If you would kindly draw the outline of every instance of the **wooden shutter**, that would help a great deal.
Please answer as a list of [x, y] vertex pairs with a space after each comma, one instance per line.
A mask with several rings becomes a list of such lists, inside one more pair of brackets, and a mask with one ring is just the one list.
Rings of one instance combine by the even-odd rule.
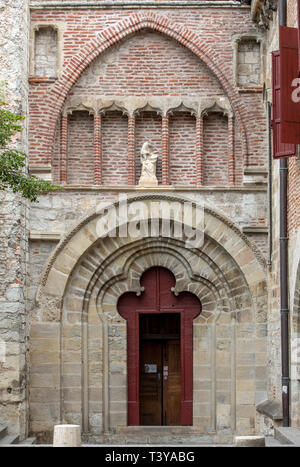
[[280, 107], [281, 101], [280, 96], [281, 98], [280, 63], [280, 52], [275, 50], [272, 54], [272, 107], [273, 117], [272, 123], [273, 137], [273, 157], [277, 158], [294, 156], [296, 153], [296, 148], [294, 144], [286, 144], [281, 142], [280, 137], [281, 115], [281, 111]]
[[297, 0], [298, 19], [298, 76], [300, 76], [300, 0]]
[[295, 102], [292, 98], [292, 94], [295, 89], [295, 85], [293, 81], [298, 78], [298, 29], [282, 26], [280, 26], [280, 35], [279, 39], [280, 47], [280, 71], [279, 75], [280, 83], [280, 118], [281, 122], [280, 127], [280, 139], [282, 143], [289, 143], [300, 144], [300, 102]]

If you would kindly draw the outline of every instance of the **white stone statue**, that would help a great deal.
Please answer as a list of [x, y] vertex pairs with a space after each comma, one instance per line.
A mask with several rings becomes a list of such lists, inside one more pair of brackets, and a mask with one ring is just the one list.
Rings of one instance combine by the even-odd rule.
[[139, 186], [145, 186], [143, 187], [154, 186], [158, 186], [158, 181], [156, 175], [156, 165], [158, 154], [153, 152], [152, 146], [149, 142], [145, 142], [142, 147], [141, 152], [141, 162], [142, 166], [141, 175], [139, 182]]

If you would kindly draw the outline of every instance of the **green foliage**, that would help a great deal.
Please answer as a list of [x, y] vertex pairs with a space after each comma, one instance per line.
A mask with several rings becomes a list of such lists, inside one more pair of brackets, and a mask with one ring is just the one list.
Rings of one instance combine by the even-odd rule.
[[6, 109], [7, 105], [2, 96], [3, 93], [0, 93], [0, 191], [9, 188], [14, 192], [20, 192], [23, 197], [36, 202], [38, 196], [45, 192], [57, 190], [61, 188], [35, 176], [27, 176], [24, 171], [26, 158], [24, 153], [16, 149], [11, 149], [13, 141], [13, 136], [22, 131], [23, 127], [19, 124], [25, 118], [21, 115], [15, 114]]

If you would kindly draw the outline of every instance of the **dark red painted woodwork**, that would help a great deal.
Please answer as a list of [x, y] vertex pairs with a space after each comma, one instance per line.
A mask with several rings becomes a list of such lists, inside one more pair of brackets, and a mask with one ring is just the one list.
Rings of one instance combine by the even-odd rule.
[[283, 157], [288, 157], [296, 155], [296, 148], [294, 144], [287, 144], [281, 142], [280, 133], [280, 128], [282, 123], [281, 118], [281, 91], [280, 68], [280, 52], [275, 50], [272, 54], [272, 104], [273, 118], [272, 122], [273, 138], [273, 156], [275, 159]]
[[139, 315], [142, 313], [180, 313], [181, 327], [180, 351], [181, 353], [181, 425], [193, 425], [193, 320], [201, 313], [201, 305], [197, 297], [191, 293], [184, 292], [176, 296], [172, 293], [171, 289], [175, 284], [175, 279], [171, 272], [165, 268], [155, 267], [147, 270], [143, 275], [141, 279], [141, 284], [144, 288], [144, 291], [139, 298], [133, 293], [127, 293], [120, 297], [118, 304], [118, 310], [121, 316], [127, 320], [128, 384], [128, 425], [139, 425], [139, 328]]
[[280, 50], [280, 117], [281, 121], [280, 130], [280, 138], [282, 143], [289, 143], [300, 144], [300, 103], [292, 99], [292, 93], [299, 84], [292, 86], [293, 81], [298, 78], [298, 29], [288, 27], [280, 26], [279, 36]]
[[300, 76], [300, 0], [297, 0], [298, 19], [298, 76]]

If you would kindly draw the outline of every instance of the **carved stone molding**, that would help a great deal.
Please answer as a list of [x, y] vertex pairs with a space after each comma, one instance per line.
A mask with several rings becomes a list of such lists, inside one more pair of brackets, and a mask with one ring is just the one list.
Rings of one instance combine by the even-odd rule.
[[273, 17], [273, 12], [277, 10], [277, 0], [253, 0], [251, 4], [251, 15], [253, 20], [263, 29], [269, 29], [269, 23]]
[[[41, 277], [40, 285], [39, 289], [43, 288], [46, 284], [50, 273], [54, 264], [60, 255], [63, 254], [65, 248], [80, 231], [84, 231], [85, 227], [92, 221], [96, 222], [103, 213], [92, 211], [89, 215], [80, 221], [73, 230], [66, 235], [60, 242], [51, 255]], [[236, 224], [208, 206], [204, 206], [204, 212], [211, 215], [213, 218], [217, 219], [228, 228], [229, 237], [234, 233], [242, 240], [249, 250], [254, 256], [264, 270], [266, 267], [266, 261], [257, 248], [239, 228]], [[128, 198], [128, 203], [152, 200], [160, 201], [163, 200], [183, 203], [192, 201], [188, 199], [189, 198], [156, 194], [147, 194], [139, 196], [133, 196]], [[112, 206], [118, 206], [118, 201], [112, 204]], [[197, 203], [192, 203], [196, 205], [197, 207]]]
[[86, 110], [90, 113], [99, 114], [104, 114], [108, 111], [120, 111], [129, 116], [135, 115], [142, 111], [152, 111], [156, 112], [163, 117], [175, 111], [188, 112], [195, 116], [199, 116], [204, 112], [221, 112], [229, 116], [233, 115], [232, 109], [228, 98], [224, 96], [218, 96], [209, 98], [181, 96], [148, 96], [144, 97], [128, 96], [91, 96], [79, 95], [77, 96], [69, 96], [66, 101], [63, 111], [63, 115], [67, 115], [77, 110]]
[[228, 117], [233, 117], [233, 113], [230, 105], [228, 100], [224, 98], [210, 98], [206, 99], [202, 99], [199, 105], [199, 109], [198, 112], [201, 116], [205, 116], [209, 114], [210, 113], [219, 112]]

